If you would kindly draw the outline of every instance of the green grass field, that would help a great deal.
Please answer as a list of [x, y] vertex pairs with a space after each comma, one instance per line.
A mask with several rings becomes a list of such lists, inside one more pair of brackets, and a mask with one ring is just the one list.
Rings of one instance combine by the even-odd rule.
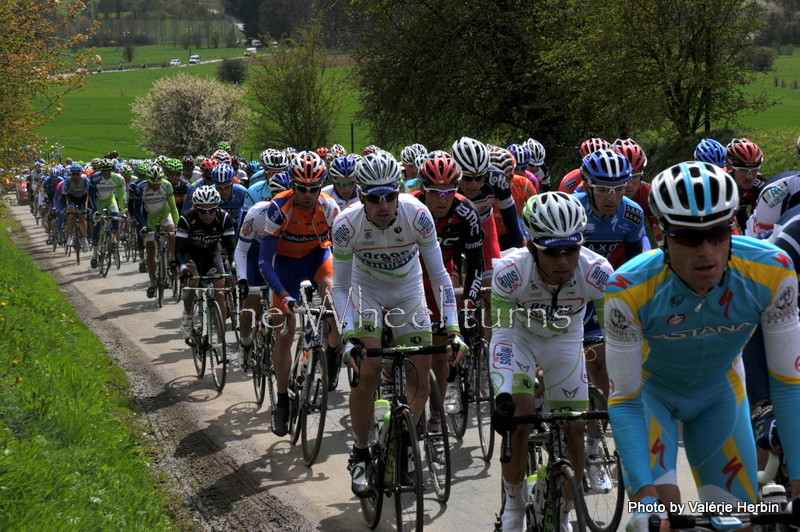
[[[758, 92], [766, 91], [774, 98], [779, 99], [780, 103], [757, 115], [745, 116], [740, 121], [745, 128], [760, 129], [800, 128], [800, 88], [796, 89], [791, 88], [794, 81], [800, 86], [800, 54], [791, 56], [779, 56], [775, 59], [774, 71], [759, 75], [756, 82], [750, 86], [751, 90]], [[774, 81], [777, 77], [779, 86], [777, 88]], [[786, 88], [780, 86], [781, 82], [785, 82]]]
[[[183, 65], [188, 64], [189, 56], [193, 54], [200, 55], [202, 61], [224, 58], [242, 57], [244, 53], [244, 47], [224, 48], [192, 48], [188, 50], [181, 47], [176, 47], [169, 45], [156, 45], [152, 46], [135, 47], [133, 62], [123, 61], [123, 47], [96, 47], [90, 59], [97, 55], [101, 57], [103, 70], [116, 70], [121, 63], [124, 69], [139, 69], [143, 62], [152, 67], [167, 65], [173, 59], [180, 59]], [[91, 71], [95, 71], [97, 67], [93, 62], [86, 66]], [[87, 53], [87, 49], [80, 52]]]
[[[90, 76], [86, 83], [86, 90], [68, 95], [65, 99], [65, 110], [55, 119], [38, 130], [39, 134], [61, 144], [63, 158], [70, 157], [76, 160], [86, 160], [100, 156], [115, 149], [125, 158], [145, 158], [151, 156], [137, 145], [137, 135], [130, 127], [132, 116], [130, 108], [136, 97], [145, 95], [151, 89], [154, 82], [162, 77], [184, 72], [216, 78], [217, 63], [201, 65], [183, 66], [179, 68], [160, 68], [136, 69], [119, 72], [112, 70]], [[353, 144], [358, 151], [370, 143], [363, 127], [355, 126], [354, 140], [351, 144], [351, 124], [358, 107], [358, 101], [352, 98], [346, 104], [329, 144], [340, 143], [350, 150]], [[245, 143], [239, 154], [251, 160], [257, 158], [259, 153], [269, 146], [255, 146]], [[163, 53], [164, 47], [159, 47], [163, 52], [155, 50], [152, 54]], [[207, 59], [207, 55], [200, 55], [203, 60]], [[309, 147], [295, 146], [300, 149]]]

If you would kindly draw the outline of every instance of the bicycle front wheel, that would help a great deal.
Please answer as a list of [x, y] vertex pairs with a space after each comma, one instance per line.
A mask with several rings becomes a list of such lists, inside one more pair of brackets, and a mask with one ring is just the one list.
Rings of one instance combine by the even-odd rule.
[[468, 423], [469, 407], [470, 397], [468, 393], [468, 373], [471, 369], [464, 369], [463, 365], [459, 367], [457, 371], [458, 389], [461, 399], [461, 409], [460, 413], [447, 415], [448, 426], [451, 430], [451, 434], [462, 440], [467, 430]]
[[111, 262], [111, 236], [109, 232], [104, 232], [101, 238], [98, 251], [99, 265], [100, 273], [102, 277], [106, 277], [110, 268]]
[[[435, 493], [440, 502], [445, 503], [449, 500], [451, 485], [451, 468], [449, 442], [449, 431], [446, 423], [441, 423], [441, 432], [430, 432], [426, 430], [423, 437], [425, 452], [425, 459]], [[430, 381], [431, 392], [425, 415], [420, 422], [424, 424], [430, 417], [430, 410], [434, 405], [439, 413], [440, 419], [444, 417], [444, 409], [442, 397], [437, 380], [431, 370]]]
[[394, 435], [395, 441], [394, 450], [394, 475], [392, 488], [395, 498], [396, 523], [398, 532], [422, 532], [424, 515], [422, 465], [418, 435], [410, 409], [406, 407], [392, 413], [392, 422], [396, 423]]
[[[595, 423], [600, 437], [599, 454], [593, 457], [587, 457], [587, 465], [582, 484], [586, 511], [586, 524], [592, 532], [611, 532], [617, 529], [621, 521], [624, 502], [624, 486], [619, 455], [613, 448], [609, 448], [610, 441], [608, 436], [611, 431], [608, 419], [603, 420], [592, 420], [587, 423]], [[590, 409], [598, 411], [606, 410], [606, 398], [602, 391], [591, 385], [589, 391]], [[597, 486], [592, 486], [589, 480], [590, 474], [596, 478], [604, 477], [606, 482]]]
[[472, 357], [473, 379], [474, 387], [472, 391], [476, 412], [480, 443], [484, 459], [489, 462], [493, 454], [495, 439], [495, 433], [491, 426], [491, 415], [495, 408], [495, 400], [489, 372], [489, 346], [485, 338], [481, 338]]
[[312, 351], [307, 375], [305, 377], [304, 395], [301, 399], [301, 421], [302, 429], [301, 442], [304, 464], [310, 467], [317, 458], [323, 438], [327, 405], [327, 382], [328, 378], [326, 357], [324, 351], [320, 346], [316, 346]]
[[158, 308], [162, 308], [165, 288], [166, 272], [166, 257], [163, 250], [159, 249], [156, 266], [157, 303]]
[[288, 427], [291, 445], [295, 445], [300, 438], [302, 430], [301, 415], [302, 398], [304, 395], [306, 370], [310, 353], [304, 352], [302, 341], [298, 341], [296, 352], [291, 371], [288, 385], [289, 399], [289, 416]]
[[204, 376], [206, 368], [206, 351], [203, 337], [205, 314], [203, 307], [203, 301], [197, 297], [192, 307], [192, 316], [193, 328], [191, 338], [191, 343], [192, 355], [197, 377], [201, 378]]
[[369, 497], [360, 499], [360, 504], [364, 521], [367, 526], [371, 529], [375, 529], [379, 524], [382, 511], [384, 487], [383, 479], [385, 470], [385, 463], [382, 459], [384, 450], [380, 448], [378, 443], [374, 443], [371, 447], [371, 458], [376, 486], [376, 495]]
[[111, 246], [111, 255], [113, 259], [116, 271], [121, 268], [121, 260], [119, 244], [116, 241], [114, 237]]
[[567, 464], [562, 464], [556, 471], [554, 499], [557, 504], [554, 513], [554, 530], [561, 530], [561, 510], [560, 505], [562, 497], [570, 491], [573, 499], [573, 509], [568, 516], [572, 525], [572, 532], [586, 532], [586, 510], [583, 495], [579, 484], [571, 467]]
[[234, 290], [235, 286], [232, 289], [225, 292], [225, 298], [228, 316], [230, 318], [231, 328], [238, 346], [240, 343], [240, 333], [238, 320], [239, 314], [238, 303], [238, 299]]
[[227, 351], [225, 337], [225, 322], [223, 321], [219, 307], [215, 300], [208, 303], [209, 324], [208, 322], [208, 336], [206, 340], [207, 351], [210, 364], [210, 370], [215, 384], [215, 388], [219, 393], [223, 390], [226, 381], [227, 363]]

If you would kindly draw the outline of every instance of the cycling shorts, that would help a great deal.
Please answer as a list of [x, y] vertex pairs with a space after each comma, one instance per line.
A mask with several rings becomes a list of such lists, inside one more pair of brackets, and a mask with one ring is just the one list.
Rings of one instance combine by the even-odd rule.
[[74, 196], [71, 194], [67, 194], [66, 199], [67, 204], [67, 208], [80, 206], [79, 212], [83, 213], [87, 212], [86, 204], [87, 204], [88, 195], [86, 193], [82, 196]]
[[173, 232], [174, 230], [174, 225], [171, 217], [169, 215], [168, 217], [154, 224], [152, 220], [148, 218], [147, 222], [149, 222], [147, 226], [150, 231], [147, 236], [144, 240], [146, 242], [155, 242], [156, 232], [159, 226], [166, 232], [169, 226], [173, 226]]
[[214, 254], [204, 253], [201, 255], [193, 255], [192, 253], [188, 253], [190, 257], [189, 264], [193, 264], [197, 269], [200, 276], [218, 274], [224, 273], [223, 263], [221, 254], [217, 252], [212, 253]]
[[[317, 291], [320, 283], [325, 277], [333, 276], [333, 264], [330, 249], [318, 247], [304, 257], [296, 258], [278, 254], [274, 254], [273, 266], [282, 284], [291, 297], [302, 303], [300, 295], [300, 286], [303, 280], [310, 280]], [[279, 308], [281, 301], [273, 291], [272, 302], [275, 309]]]

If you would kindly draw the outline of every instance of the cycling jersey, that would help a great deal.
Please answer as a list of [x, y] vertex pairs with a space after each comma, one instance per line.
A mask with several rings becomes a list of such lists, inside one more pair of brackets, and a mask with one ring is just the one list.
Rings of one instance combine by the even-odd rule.
[[176, 225], [179, 215], [175, 204], [172, 185], [164, 178], [159, 184], [159, 188], [153, 189], [149, 180], [144, 180], [135, 187], [136, 194], [134, 200], [134, 215], [141, 226], [154, 230], [159, 226]]
[[421, 191], [422, 184], [420, 178], [415, 178], [404, 181], [404, 189], [406, 193], [412, 193], [417, 191]]
[[122, 176], [115, 173], [111, 173], [108, 179], [103, 178], [102, 172], [97, 172], [90, 178], [89, 195], [91, 206], [93, 211], [101, 211], [107, 209], [112, 212], [118, 212], [124, 209], [127, 203], [126, 186], [125, 182]]
[[[510, 184], [512, 196], [514, 199], [517, 216], [517, 223], [519, 224], [522, 209], [526, 201], [532, 196], [537, 194], [536, 188], [532, 182], [524, 176], [513, 174], [510, 178]], [[497, 230], [498, 239], [500, 240], [500, 249], [503, 250], [510, 248], [511, 246], [507, 238], [503, 238], [508, 232], [500, 210], [499, 204], [496, 200], [493, 206], [493, 215]]]
[[559, 191], [571, 194], [577, 191], [578, 187], [583, 185], [580, 168], [577, 168], [567, 173], [562, 179], [558, 188]]
[[90, 185], [88, 178], [82, 175], [76, 180], [69, 176], [62, 187], [62, 195], [66, 197], [81, 198], [85, 197], [88, 193]]
[[209, 178], [202, 178], [195, 181], [190, 184], [187, 190], [184, 198], [184, 202], [182, 208], [180, 212], [184, 212], [188, 210], [193, 207], [191, 200], [196, 189], [202, 186], [213, 186], [213, 181]]
[[745, 237], [732, 236], [732, 254], [722, 280], [708, 293], [701, 297], [671, 271], [661, 250], [644, 253], [628, 262], [613, 274], [606, 293], [606, 361], [611, 384], [609, 407], [616, 442], [625, 466], [626, 484], [633, 494], [647, 484], [677, 484], [676, 459], [679, 443], [675, 420], [683, 421], [683, 442], [702, 500], [755, 501], [757, 494], [756, 459], [740, 353], [758, 322], [763, 326], [774, 406], [784, 447], [795, 451], [786, 456], [791, 480], [800, 478], [800, 464], [795, 454], [800, 447], [800, 428], [795, 421], [800, 400], [800, 359], [794, 353], [800, 340], [800, 325], [797, 314], [797, 280], [788, 256], [773, 245]]
[[[616, 213], [605, 218], [601, 218], [595, 214], [589, 203], [589, 199], [586, 193], [576, 193], [575, 197], [579, 199], [586, 210], [588, 221], [584, 234], [586, 239], [585, 246], [608, 259], [612, 266], [616, 268], [629, 259], [641, 253], [641, 240], [644, 229], [643, 220], [644, 214], [641, 208], [627, 197], [622, 197], [623, 201]], [[626, 241], [624, 256], [611, 255], [622, 241]]]
[[322, 189], [322, 193], [326, 194], [335, 200], [338, 206], [340, 211], [351, 205], [360, 201], [359, 197], [359, 193], [360, 187], [356, 186], [354, 191], [349, 200], [345, 200], [337, 193], [335, 188], [333, 184], [327, 186]]
[[[333, 199], [326, 195], [320, 194], [313, 210], [305, 211], [295, 207], [294, 190], [279, 193], [267, 207], [261, 244], [259, 265], [264, 278], [276, 294], [284, 290], [293, 294], [294, 290], [288, 290], [281, 281], [273, 263], [276, 255], [296, 259], [302, 259], [318, 249], [330, 247], [330, 229], [339, 210]], [[287, 274], [292, 273], [286, 269]]]
[[[741, 233], [744, 233], [747, 226], [747, 221], [750, 215], [747, 208], [752, 206], [754, 208], [757, 201], [766, 185], [766, 180], [762, 174], [758, 173], [753, 183], [752, 187], [748, 190], [739, 189], [739, 207], [735, 216], [737, 225]], [[733, 176], [734, 169], [728, 172]]]
[[261, 244], [261, 235], [263, 234], [269, 202], [265, 201], [257, 203], [249, 208], [242, 222], [238, 237], [235, 254], [235, 258], [237, 266], [237, 280], [246, 280], [249, 286], [266, 286], [265, 282], [258, 266]]
[[190, 186], [190, 183], [181, 177], [174, 183], [170, 181], [173, 187], [173, 192], [177, 209], [179, 213], [183, 211], [183, 205]]
[[606, 259], [582, 246], [573, 276], [563, 285], [548, 285], [543, 281], [534, 257], [527, 248], [518, 249], [496, 261], [492, 280], [491, 313], [493, 330], [490, 349], [492, 355], [491, 374], [495, 393], [532, 393], [536, 366], [541, 365], [545, 371], [548, 397], [552, 408], [570, 407], [574, 409], [585, 408], [588, 395], [582, 355], [583, 320], [586, 304], [594, 302], [603, 325], [603, 298], [612, 269]]
[[[419, 345], [430, 338], [430, 320], [425, 303], [419, 255], [426, 264], [432, 287], [441, 287], [442, 297], [437, 299], [442, 317], [443, 330], [458, 331], [455, 302], [451, 280], [444, 267], [436, 233], [436, 226], [430, 211], [419, 200], [408, 194], [399, 194], [397, 201], [397, 214], [388, 229], [379, 229], [368, 220], [363, 203], [356, 204], [342, 211], [336, 218], [332, 231], [334, 266], [334, 303], [341, 320], [345, 339], [352, 335], [380, 337], [380, 317], [381, 307], [403, 311], [403, 316], [395, 315], [401, 323], [394, 327], [398, 344], [407, 338], [419, 337], [414, 345]], [[357, 334], [354, 315], [358, 311], [359, 323], [364, 329]]]
[[[443, 218], [434, 218], [436, 233], [445, 268], [450, 275], [454, 275], [454, 257], [459, 257], [463, 253], [465, 257], [466, 275], [463, 294], [465, 299], [477, 301], [484, 269], [481, 247], [483, 243], [483, 232], [480, 225], [477, 211], [472, 203], [463, 196], [457, 193], [449, 212]], [[424, 285], [428, 307], [432, 312], [432, 319], [435, 323], [440, 317], [435, 302], [440, 296], [437, 290], [433, 289], [426, 267], [423, 263]], [[425, 194], [421, 191], [411, 194], [424, 204]]]
[[265, 179], [254, 184], [251, 182], [244, 199], [243, 208], [246, 211], [252, 206], [260, 202], [269, 201], [272, 197], [272, 193], [269, 188], [269, 181]]
[[247, 194], [247, 189], [241, 185], [233, 183], [230, 194], [227, 200], [223, 199], [219, 205], [220, 209], [227, 212], [231, 217], [238, 232], [238, 227], [244, 205], [244, 201]]
[[777, 179], [773, 179], [766, 183], [761, 192], [753, 209], [752, 216], [747, 220], [745, 234], [749, 236], [759, 236], [770, 230], [782, 214], [800, 203], [800, 173], [795, 172]]
[[218, 244], [221, 242], [231, 264], [234, 260], [234, 252], [236, 245], [236, 235], [233, 221], [230, 215], [219, 209], [211, 223], [205, 223], [194, 209], [190, 209], [189, 211], [181, 215], [177, 226], [175, 256], [177, 261], [182, 265], [193, 262], [198, 266], [201, 275], [209, 271], [209, 266], [213, 266], [218, 272], [222, 274], [222, 266], [218, 258]]
[[248, 188], [252, 188], [254, 185], [259, 183], [263, 181], [268, 181], [269, 174], [263, 169], [256, 172], [250, 177], [249, 184]]

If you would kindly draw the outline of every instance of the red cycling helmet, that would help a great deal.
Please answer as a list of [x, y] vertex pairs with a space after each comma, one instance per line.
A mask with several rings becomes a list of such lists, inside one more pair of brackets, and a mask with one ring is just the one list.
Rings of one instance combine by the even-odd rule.
[[438, 152], [423, 163], [419, 170], [419, 174], [421, 181], [424, 186], [439, 185], [450, 185], [457, 186], [462, 176], [462, 171], [451, 155], [445, 152]]
[[609, 142], [601, 138], [590, 138], [585, 141], [581, 144], [580, 149], [582, 157], [585, 157], [589, 154], [601, 149], [607, 149], [611, 146]]
[[760, 166], [763, 161], [763, 152], [755, 143], [745, 138], [739, 139], [733, 138], [726, 148], [726, 159], [732, 166], [753, 167]]
[[323, 160], [327, 157], [330, 152], [329, 148], [322, 146], [324, 147], [321, 147], [317, 148], [316, 152]]
[[627, 157], [632, 167], [634, 173], [643, 171], [643, 170], [647, 163], [647, 158], [643, 150], [639, 144], [632, 139], [628, 138], [629, 139], [616, 139], [611, 146], [611, 148]]
[[211, 158], [203, 161], [200, 165], [200, 171], [203, 176], [210, 179], [213, 170], [219, 163], [218, 159]]

